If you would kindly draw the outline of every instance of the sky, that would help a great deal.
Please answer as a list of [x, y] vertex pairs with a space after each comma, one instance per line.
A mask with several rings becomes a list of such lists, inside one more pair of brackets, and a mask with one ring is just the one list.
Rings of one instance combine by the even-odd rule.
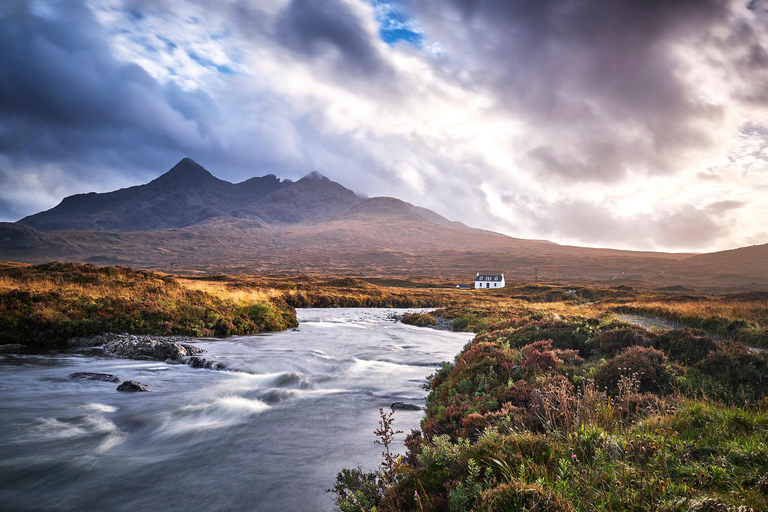
[[522, 238], [545, 239], [564, 244], [642, 250], [702, 252], [768, 243], [768, 0], [6, 0], [0, 4], [0, 221], [11, 221], [56, 206], [64, 196], [91, 191], [102, 192], [144, 183], [167, 171], [182, 158], [189, 156], [220, 178], [235, 182], [271, 173], [294, 180], [315, 170], [359, 193], [397, 197], [474, 226]]

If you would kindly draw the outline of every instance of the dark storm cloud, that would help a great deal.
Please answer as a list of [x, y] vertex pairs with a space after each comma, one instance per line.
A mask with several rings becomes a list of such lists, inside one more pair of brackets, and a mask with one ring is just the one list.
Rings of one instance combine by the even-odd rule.
[[[297, 162], [275, 156], [277, 122], [269, 111], [251, 98], [236, 97], [214, 98], [202, 88], [183, 89], [172, 81], [160, 82], [135, 63], [119, 60], [115, 55], [113, 34], [95, 19], [93, 11], [83, 2], [54, 0], [45, 2], [0, 2], [0, 153], [7, 176], [29, 175], [29, 180], [14, 179], [15, 187], [36, 186], [63, 194], [91, 191], [105, 191], [152, 178], [186, 156], [194, 158], [225, 178], [235, 179], [273, 172], [283, 174], [296, 168]], [[30, 190], [26, 209], [14, 198], [8, 198], [13, 191], [7, 187], [0, 191], [0, 220], [12, 220], [53, 205], [49, 194]], [[62, 172], [46, 173], [42, 168], [55, 165]], [[153, 5], [172, 9], [174, 3]], [[290, 125], [291, 121], [281, 118], [282, 125]], [[286, 128], [297, 132], [302, 127]]]
[[5, 136], [0, 139], [0, 153], [24, 161], [89, 163], [122, 166], [130, 174], [132, 166], [156, 166], [160, 155], [180, 154], [205, 131], [199, 105], [210, 108], [210, 101], [203, 96], [184, 93], [174, 86], [161, 86], [137, 64], [118, 62], [112, 55], [102, 27], [96, 23], [90, 10], [76, 2], [49, 2], [47, 16], [35, 15], [24, 2], [3, 2], [0, 8], [0, 66], [3, 70], [0, 80], [0, 126]]
[[[709, 145], [708, 125], [721, 117], [722, 108], [701, 98], [682, 75], [685, 67], [676, 59], [675, 44], [694, 44], [731, 16], [729, 2], [721, 0], [514, 0], [415, 0], [416, 10], [427, 31], [446, 45], [446, 68], [455, 70], [471, 86], [491, 89], [500, 106], [531, 125], [529, 163], [544, 172], [570, 179], [618, 180], [630, 169], [651, 173], [674, 173], [687, 150]], [[760, 49], [754, 49], [754, 59], [761, 59]]]
[[338, 52], [338, 57], [335, 61], [336, 67], [345, 72], [367, 75], [379, 75], [388, 70], [388, 66], [374, 45], [369, 33], [363, 29], [359, 18], [346, 3], [336, 0], [327, 0], [320, 2], [313, 0], [292, 0], [279, 16], [275, 29], [277, 40], [289, 49], [311, 59], [323, 56], [330, 52]]

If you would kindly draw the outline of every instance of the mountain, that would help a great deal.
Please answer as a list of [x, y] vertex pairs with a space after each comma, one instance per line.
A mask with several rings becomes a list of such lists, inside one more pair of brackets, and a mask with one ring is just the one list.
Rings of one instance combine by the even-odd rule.
[[293, 224], [305, 221], [321, 221], [338, 215], [358, 205], [362, 200], [352, 191], [314, 171], [298, 181], [273, 192], [254, 202], [236, 213], [238, 217], [254, 218], [262, 220], [267, 223], [280, 223]]
[[164, 174], [149, 183], [106, 193], [88, 193], [67, 197], [58, 205], [50, 210], [23, 218], [18, 222], [36, 229], [49, 230], [101, 230], [136, 231], [186, 227], [214, 217], [231, 216], [233, 211], [290, 185], [291, 181], [282, 181], [273, 175], [250, 179], [237, 185], [217, 178], [191, 159], [185, 158]]
[[745, 291], [768, 290], [768, 245], [702, 255], [628, 251], [563, 246], [545, 241], [518, 239], [451, 221], [430, 210], [390, 197], [365, 198], [314, 171], [296, 182], [269, 175], [234, 184], [217, 178], [190, 159], [184, 159], [162, 176], [146, 184], [102, 194], [81, 194], [65, 198], [59, 206], [13, 223], [0, 223], [0, 259], [36, 263], [57, 260], [102, 264], [117, 264], [175, 272], [305, 273], [365, 276], [396, 276], [441, 279], [447, 283], [468, 282], [483, 267], [503, 270], [509, 280], [532, 280], [536, 268], [541, 281], [651, 287], [662, 290]]

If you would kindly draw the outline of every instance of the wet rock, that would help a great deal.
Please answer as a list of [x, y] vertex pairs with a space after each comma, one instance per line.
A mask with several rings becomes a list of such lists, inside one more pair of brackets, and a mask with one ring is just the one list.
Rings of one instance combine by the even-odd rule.
[[416, 411], [420, 411], [423, 409], [416, 405], [403, 402], [394, 402], [391, 406], [391, 410], [401, 410]]
[[149, 387], [146, 385], [136, 381], [130, 380], [124, 382], [117, 387], [117, 391], [128, 392], [144, 392], [149, 391]]
[[113, 333], [102, 333], [104, 334], [82, 337], [74, 337], [67, 340], [67, 347], [71, 348], [90, 347], [96, 347], [101, 346], [118, 337], [118, 335]]
[[157, 337], [141, 335], [120, 335], [104, 344], [104, 349], [106, 353], [120, 357], [141, 360], [156, 360], [160, 361], [171, 360], [176, 360], [206, 352], [197, 346], [178, 342], [188, 340], [188, 338], [178, 337]]
[[438, 330], [453, 331], [453, 320], [442, 317], [435, 317], [436, 323], [437, 324], [433, 327]]
[[198, 356], [192, 356], [187, 360], [186, 364], [194, 368], [202, 368], [207, 369], [220, 370], [225, 369], [226, 366], [222, 363], [210, 360], [206, 358]]
[[27, 347], [21, 344], [2, 344], [0, 347], [0, 353], [13, 353], [24, 352]]
[[99, 381], [106, 382], [112, 382], [116, 383], [121, 381], [122, 379], [114, 375], [102, 373], [86, 372], [76, 372], [67, 376], [72, 379], [89, 380]]

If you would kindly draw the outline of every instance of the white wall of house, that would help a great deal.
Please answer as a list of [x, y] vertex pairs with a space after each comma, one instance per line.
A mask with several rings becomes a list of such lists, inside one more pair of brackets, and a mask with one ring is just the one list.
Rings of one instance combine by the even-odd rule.
[[482, 276], [478, 274], [475, 280], [475, 289], [486, 289], [501, 288], [505, 287], [505, 281], [504, 274], [496, 275], [492, 275]]

